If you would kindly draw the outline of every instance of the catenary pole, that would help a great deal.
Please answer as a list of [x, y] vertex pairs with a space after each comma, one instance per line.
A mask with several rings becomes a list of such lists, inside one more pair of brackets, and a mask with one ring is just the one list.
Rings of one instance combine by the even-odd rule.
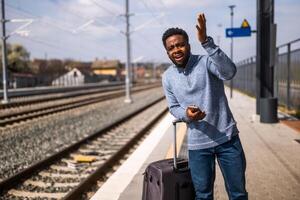
[[5, 22], [6, 24], [5, 15], [5, 4], [4, 0], [1, 0], [1, 16], [2, 34], [2, 62], [3, 80], [3, 98], [2, 103], [5, 104], [9, 102], [8, 98], [7, 81], [7, 63], [6, 46], [6, 33]]
[[125, 80], [126, 88], [126, 96], [124, 102], [127, 103], [132, 103], [132, 100], [130, 94], [130, 82], [131, 68], [130, 64], [131, 62], [130, 57], [131, 59], [130, 50], [130, 29], [129, 16], [130, 18], [129, 9], [129, 0], [126, 0], [125, 12], [126, 22], [126, 34], [125, 32], [126, 38], [126, 52], [127, 56], [126, 67], [126, 76]]

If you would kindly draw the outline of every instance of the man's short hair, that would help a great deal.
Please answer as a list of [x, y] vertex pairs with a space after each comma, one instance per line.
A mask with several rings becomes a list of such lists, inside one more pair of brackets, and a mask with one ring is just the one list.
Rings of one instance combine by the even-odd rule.
[[182, 35], [186, 40], [188, 44], [189, 42], [189, 38], [185, 30], [184, 30], [180, 28], [176, 27], [177, 28], [170, 28], [165, 31], [162, 37], [162, 41], [164, 46], [166, 47], [166, 39], [171, 36], [176, 35]]

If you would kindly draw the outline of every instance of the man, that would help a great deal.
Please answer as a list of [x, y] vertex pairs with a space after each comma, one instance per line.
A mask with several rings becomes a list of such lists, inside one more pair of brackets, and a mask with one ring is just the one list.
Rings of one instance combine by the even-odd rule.
[[219, 47], [215, 45], [212, 38], [206, 36], [206, 22], [204, 14], [199, 14], [198, 17], [197, 33], [198, 39], [209, 55], [195, 55], [191, 54], [189, 40], [187, 33], [183, 30], [178, 28], [169, 28], [163, 35], [162, 40], [165, 48], [170, 59], [174, 64], [164, 72], [162, 80], [164, 91], [167, 99], [170, 112], [177, 118], [187, 122], [188, 134], [189, 164], [196, 194], [196, 200], [213, 199], [213, 189], [215, 177], [215, 159], [217, 159], [223, 175], [227, 192], [230, 200], [244, 200], [248, 199], [245, 187], [245, 176], [246, 162], [242, 146], [239, 139], [237, 126], [229, 107], [225, 94], [223, 80], [229, 80], [233, 78], [236, 72], [236, 67], [232, 61], [224, 54]]

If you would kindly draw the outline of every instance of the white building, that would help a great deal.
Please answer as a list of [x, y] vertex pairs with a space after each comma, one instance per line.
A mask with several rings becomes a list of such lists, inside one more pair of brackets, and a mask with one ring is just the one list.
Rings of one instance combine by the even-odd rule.
[[85, 82], [85, 73], [84, 73], [76, 68], [73, 68], [72, 70], [61, 76], [52, 81], [52, 85], [57, 86], [70, 86], [83, 85]]

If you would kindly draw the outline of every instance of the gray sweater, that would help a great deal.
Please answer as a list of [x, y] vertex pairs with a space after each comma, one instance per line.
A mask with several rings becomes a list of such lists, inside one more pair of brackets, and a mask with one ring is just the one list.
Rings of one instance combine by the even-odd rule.
[[[187, 122], [188, 132], [188, 149], [191, 150], [201, 149], [213, 147], [228, 141], [239, 132], [237, 128], [236, 123], [230, 110], [224, 90], [224, 85], [223, 80], [228, 80], [233, 78], [236, 72], [236, 66], [224, 53], [219, 47], [214, 44], [211, 38], [203, 46], [209, 55], [191, 55], [185, 68], [178, 67], [175, 65], [170, 66], [163, 74], [162, 82], [169, 109], [172, 115], [176, 118]], [[206, 116], [203, 120], [195, 121], [191, 121], [186, 115], [186, 108], [190, 105], [196, 105], [203, 111], [205, 111]]]

